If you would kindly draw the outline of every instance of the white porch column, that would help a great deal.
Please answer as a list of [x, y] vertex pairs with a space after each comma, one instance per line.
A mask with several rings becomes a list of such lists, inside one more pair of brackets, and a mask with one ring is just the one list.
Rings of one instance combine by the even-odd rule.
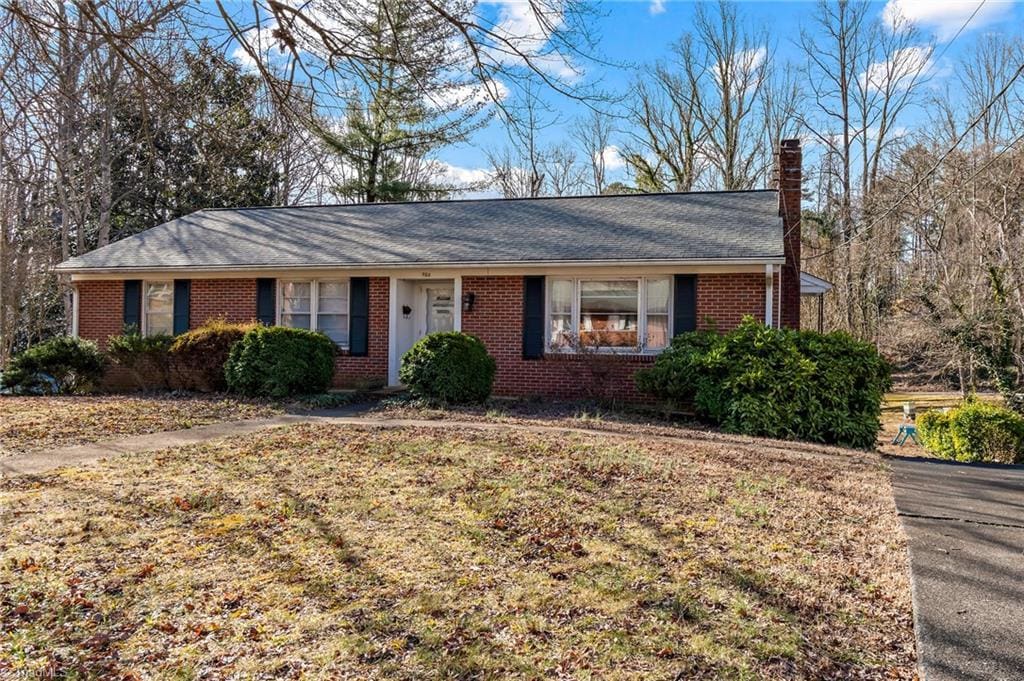
[[455, 332], [461, 332], [462, 328], [462, 279], [461, 275], [454, 276], [454, 289], [453, 293], [454, 301], [454, 315], [453, 324]]
[[388, 386], [399, 386], [399, 359], [397, 355], [398, 340], [397, 335], [397, 321], [398, 317], [397, 290], [398, 280], [394, 277], [389, 277], [388, 347]]
[[770, 264], [765, 266], [766, 285], [765, 294], [765, 325], [771, 328], [775, 325], [773, 323], [774, 299], [774, 266]]
[[79, 338], [80, 297], [78, 286], [72, 286], [72, 313], [71, 336], [75, 338]]

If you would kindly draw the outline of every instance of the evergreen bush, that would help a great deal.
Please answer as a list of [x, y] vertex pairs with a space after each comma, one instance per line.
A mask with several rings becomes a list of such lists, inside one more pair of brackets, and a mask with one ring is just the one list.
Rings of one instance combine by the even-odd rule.
[[965, 462], [1024, 463], [1024, 417], [1006, 408], [972, 400], [947, 412], [931, 411], [920, 414], [916, 420], [922, 443], [930, 452], [942, 458]]
[[205, 392], [219, 392], [227, 389], [227, 381], [225, 375], [225, 368], [232, 346], [243, 338], [247, 332], [256, 327], [257, 322], [243, 323], [228, 323], [222, 318], [207, 320], [202, 326], [177, 336], [170, 347], [176, 382], [183, 388]]
[[440, 332], [426, 335], [414, 344], [403, 356], [400, 369], [400, 378], [415, 396], [443, 403], [478, 403], [487, 400], [491, 393], [496, 366], [495, 361], [487, 352], [485, 345], [476, 336], [455, 332]]
[[[75, 393], [85, 391], [100, 381], [105, 369], [105, 359], [93, 342], [62, 335], [43, 342], [29, 348], [11, 359], [3, 374], [3, 386], [15, 393], [47, 393], [55, 390], [61, 393]], [[53, 378], [51, 383], [46, 376]]]
[[707, 331], [679, 334], [650, 368], [638, 372], [636, 382], [640, 391], [673, 406], [691, 406], [698, 416], [732, 432], [762, 436], [799, 439], [866, 448], [873, 446], [880, 426], [881, 399], [889, 384], [889, 366], [873, 346], [842, 333], [820, 334], [815, 332], [771, 329], [748, 316], [739, 327], [723, 335]]
[[317, 393], [326, 390], [331, 383], [334, 371], [335, 344], [324, 334], [296, 328], [258, 326], [251, 329], [231, 347], [225, 369], [226, 382], [230, 390], [249, 396], [276, 398]]

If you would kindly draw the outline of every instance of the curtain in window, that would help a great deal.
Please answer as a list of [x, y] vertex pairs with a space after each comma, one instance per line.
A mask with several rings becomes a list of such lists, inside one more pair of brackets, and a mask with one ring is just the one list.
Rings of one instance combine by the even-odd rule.
[[306, 329], [311, 329], [311, 316], [312, 286], [311, 282], [284, 282], [281, 288], [281, 299], [280, 322], [282, 326]]
[[646, 349], [660, 349], [667, 346], [669, 338], [669, 324], [670, 278], [650, 278], [646, 280]]
[[638, 282], [634, 280], [614, 281], [589, 281], [585, 280], [580, 282], [579, 336], [581, 344], [595, 346], [618, 347], [636, 347], [638, 343], [638, 315], [639, 309]]
[[319, 281], [318, 286], [317, 313], [317, 321], [316, 328], [324, 333], [336, 343], [344, 346], [348, 344], [349, 329], [348, 316], [349, 309], [348, 302], [348, 284], [344, 281]]
[[173, 281], [145, 282], [145, 329], [147, 335], [168, 334], [173, 334]]
[[571, 346], [573, 329], [572, 320], [572, 310], [574, 294], [574, 282], [570, 280], [553, 280], [551, 284], [550, 319], [549, 342], [552, 348]]

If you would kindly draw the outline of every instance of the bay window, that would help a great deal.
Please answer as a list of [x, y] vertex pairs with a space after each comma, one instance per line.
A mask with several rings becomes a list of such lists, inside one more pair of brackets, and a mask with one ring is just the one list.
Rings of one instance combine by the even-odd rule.
[[142, 334], [149, 336], [163, 334], [172, 334], [174, 329], [173, 306], [174, 283], [171, 279], [166, 281], [144, 281], [143, 308], [143, 323]]
[[638, 350], [660, 350], [667, 346], [670, 339], [671, 279], [664, 277], [609, 278], [549, 278], [547, 309], [548, 344], [553, 350], [570, 350], [576, 347], [602, 349], [617, 348]]
[[278, 323], [282, 326], [319, 331], [323, 333], [340, 346], [347, 347], [349, 339], [349, 284], [347, 280], [306, 280], [302, 281], [281, 281], [278, 290]]

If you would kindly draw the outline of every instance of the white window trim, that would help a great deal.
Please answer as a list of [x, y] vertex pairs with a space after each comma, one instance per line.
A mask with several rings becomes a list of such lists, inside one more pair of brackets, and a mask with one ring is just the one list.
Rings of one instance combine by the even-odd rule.
[[174, 322], [174, 303], [175, 287], [173, 279], [151, 279], [142, 281], [140, 294], [142, 299], [141, 304], [140, 334], [144, 337], [149, 336], [148, 321], [149, 313], [148, 309], [149, 305], [148, 288], [150, 284], [163, 283], [169, 283], [171, 295], [171, 333], [173, 336]]
[[[281, 313], [283, 302], [283, 284], [290, 283], [294, 284], [305, 283], [310, 284], [310, 330], [315, 331], [318, 325], [319, 305], [319, 286], [321, 281], [328, 282], [345, 282], [347, 291], [346, 300], [348, 307], [345, 313], [348, 325], [348, 336], [350, 341], [351, 337], [351, 277], [325, 277], [320, 279], [300, 278], [282, 278], [277, 280], [275, 295], [275, 325], [281, 326]], [[340, 350], [349, 350], [350, 342], [344, 344], [335, 343]]]
[[573, 285], [573, 296], [571, 306], [571, 315], [572, 333], [578, 337], [579, 329], [581, 282], [590, 281], [636, 281], [638, 286], [637, 334], [639, 345], [635, 347], [622, 347], [600, 346], [595, 347], [590, 351], [602, 353], [632, 355], [656, 355], [664, 351], [667, 347], [651, 349], [647, 348], [647, 280], [652, 279], [667, 279], [669, 283], [669, 292], [667, 313], [668, 345], [673, 337], [674, 315], [674, 290], [672, 275], [659, 275], [632, 277], [614, 276], [567, 276], [547, 275], [545, 279], [545, 350], [552, 353], [575, 354], [575, 350], [570, 347], [554, 347], [551, 343], [552, 309], [551, 299], [553, 288], [549, 283], [555, 280], [570, 280]]

